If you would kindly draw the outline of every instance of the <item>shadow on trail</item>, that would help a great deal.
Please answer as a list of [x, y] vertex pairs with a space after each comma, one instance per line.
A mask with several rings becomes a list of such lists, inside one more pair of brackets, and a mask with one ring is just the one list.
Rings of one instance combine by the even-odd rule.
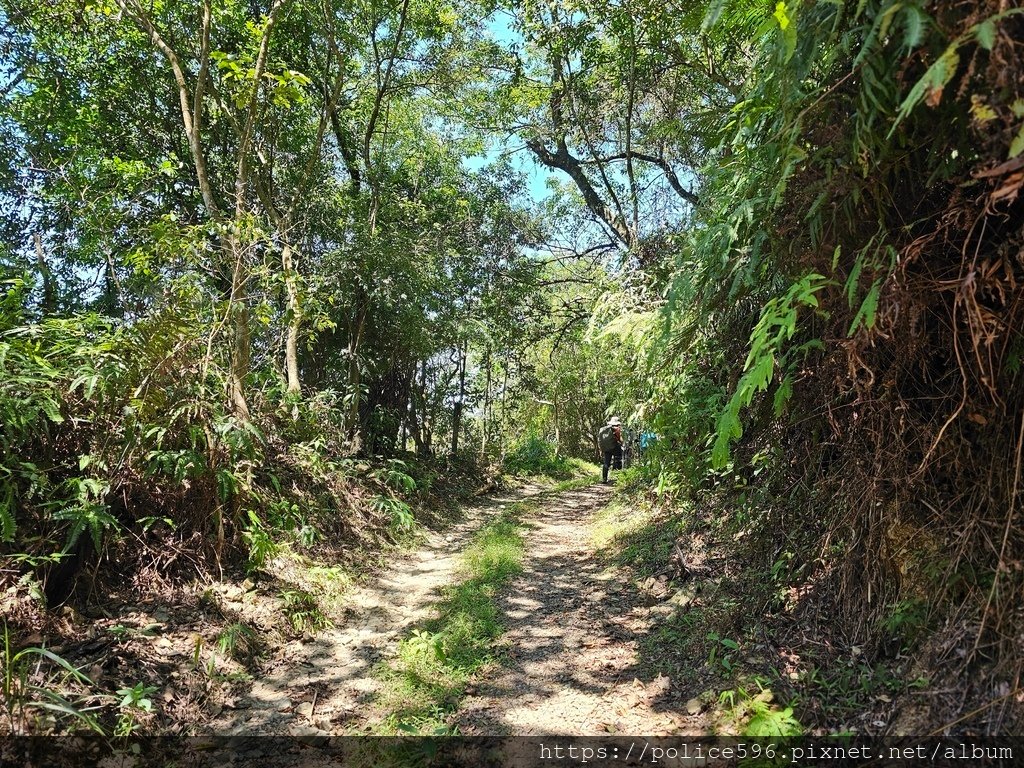
[[[509, 505], [535, 494], [540, 488], [527, 486], [516, 491], [478, 499], [445, 530], [430, 532], [424, 545], [414, 552], [397, 556], [394, 561], [382, 567], [379, 575], [346, 594], [344, 615], [335, 625], [313, 636], [285, 644], [265, 665], [260, 676], [227, 714], [210, 724], [210, 731], [237, 734], [280, 734], [311, 724], [324, 733], [358, 732], [364, 727], [380, 684], [372, 670], [395, 650], [398, 641], [413, 627], [427, 620], [446, 586], [456, 577], [463, 547], [481, 524]], [[282, 580], [276, 587], [287, 590], [291, 585]]]
[[607, 568], [592, 551], [590, 523], [595, 511], [610, 500], [610, 488], [597, 485], [559, 495], [545, 502], [542, 510], [529, 521], [524, 571], [499, 600], [506, 628], [504, 668], [465, 700], [458, 727], [466, 734], [605, 733], [610, 731], [651, 733], [666, 725], [657, 715], [663, 691], [642, 682], [636, 643], [649, 627], [644, 597], [638, 594], [619, 571]]

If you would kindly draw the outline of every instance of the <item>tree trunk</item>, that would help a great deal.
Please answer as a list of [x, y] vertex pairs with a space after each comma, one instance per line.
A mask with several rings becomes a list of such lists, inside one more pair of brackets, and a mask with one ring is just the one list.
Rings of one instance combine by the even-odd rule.
[[43, 283], [43, 294], [41, 307], [43, 315], [46, 316], [53, 314], [56, 309], [56, 295], [52, 273], [46, 260], [41, 237], [37, 232], [33, 236], [35, 245], [37, 264]]
[[491, 406], [491, 399], [490, 394], [492, 373], [491, 356], [491, 352], [489, 344], [485, 349], [484, 364], [485, 374], [484, 401], [482, 415], [481, 433], [480, 462], [485, 461], [487, 452], [489, 433], [489, 413]]
[[298, 342], [301, 323], [301, 311], [298, 294], [297, 277], [293, 261], [293, 253], [290, 245], [285, 241], [282, 251], [282, 266], [288, 298], [288, 326], [285, 350], [285, 364], [287, 380], [287, 392], [291, 394], [301, 394], [301, 384], [298, 359]]
[[464, 341], [460, 350], [459, 365], [459, 386], [458, 395], [453, 407], [452, 428], [451, 454], [453, 458], [457, 455], [458, 450], [464, 404], [467, 351], [465, 342]]
[[360, 418], [361, 389], [362, 383], [358, 357], [361, 347], [361, 341], [367, 315], [367, 310], [364, 298], [360, 295], [357, 300], [359, 307], [350, 329], [348, 349], [349, 362], [348, 383], [350, 400], [347, 418], [347, 423], [350, 446], [350, 450], [354, 453], [360, 451], [361, 441]]
[[407, 435], [412, 437], [417, 455], [423, 455], [425, 451], [422, 438], [422, 434], [417, 416], [416, 399], [416, 393], [411, 391], [407, 414]]
[[509, 371], [509, 361], [505, 362], [501, 401], [501, 416], [499, 424], [499, 452], [502, 459], [504, 459], [506, 447], [504, 432], [501, 428], [505, 426], [507, 414], [507, 406], [506, 402], [508, 385]]
[[249, 420], [250, 414], [245, 395], [245, 381], [249, 373], [251, 338], [250, 340], [248, 299], [246, 282], [247, 277], [242, 246], [236, 234], [232, 233], [229, 238], [229, 250], [233, 259], [232, 279], [229, 308], [233, 333], [228, 386], [229, 401], [235, 415], [244, 421]]
[[560, 456], [561, 448], [560, 423], [560, 413], [557, 396], [553, 396], [552, 400], [554, 427], [555, 457]]
[[420, 384], [419, 391], [419, 401], [422, 407], [419, 428], [418, 449], [421, 455], [425, 456], [429, 456], [431, 452], [431, 434], [429, 426], [426, 399], [427, 375], [427, 362], [425, 359], [422, 363]]

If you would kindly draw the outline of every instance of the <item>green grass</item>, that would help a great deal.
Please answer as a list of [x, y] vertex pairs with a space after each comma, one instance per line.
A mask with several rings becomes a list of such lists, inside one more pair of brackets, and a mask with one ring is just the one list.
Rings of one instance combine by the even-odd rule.
[[554, 484], [546, 493], [560, 493], [587, 487], [598, 481], [600, 477], [600, 468], [599, 466], [575, 459], [573, 460], [578, 466], [578, 474], [572, 478], [560, 481]]
[[630, 566], [638, 577], [646, 577], [662, 569], [670, 557], [675, 541], [687, 519], [687, 511], [679, 509], [666, 510], [647, 504], [635, 505], [635, 501], [619, 498], [601, 510], [596, 518], [593, 530], [594, 546], [604, 559], [613, 564]]
[[445, 735], [450, 733], [448, 720], [457, 707], [471, 678], [483, 668], [495, 662], [494, 643], [503, 630], [495, 597], [499, 589], [521, 571], [524, 548], [521, 518], [531, 503], [521, 502], [510, 507], [478, 531], [463, 554], [464, 580], [446, 589], [437, 605], [438, 616], [400, 642], [396, 660], [383, 670], [383, 687], [377, 702], [388, 714], [377, 730], [383, 734]]

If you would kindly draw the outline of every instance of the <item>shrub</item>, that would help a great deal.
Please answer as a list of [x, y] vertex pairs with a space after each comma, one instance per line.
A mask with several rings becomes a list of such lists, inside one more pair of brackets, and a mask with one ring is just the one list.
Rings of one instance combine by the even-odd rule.
[[560, 480], [568, 479], [576, 475], [577, 467], [572, 460], [558, 454], [554, 444], [536, 435], [529, 435], [509, 452], [504, 459], [504, 469], [511, 474], [532, 475], [541, 475]]

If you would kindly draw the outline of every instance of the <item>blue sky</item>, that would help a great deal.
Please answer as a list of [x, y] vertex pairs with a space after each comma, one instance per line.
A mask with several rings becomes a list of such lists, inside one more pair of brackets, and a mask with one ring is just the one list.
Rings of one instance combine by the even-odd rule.
[[[508, 157], [513, 168], [526, 176], [528, 193], [533, 201], [538, 202], [550, 196], [551, 192], [547, 184], [548, 179], [558, 177], [538, 162], [519, 138], [501, 138], [495, 137], [484, 156], [463, 158], [463, 165], [470, 170], [477, 170], [496, 161], [503, 156]], [[512, 28], [513, 16], [504, 10], [498, 10], [489, 18], [487, 26], [492, 39], [507, 48], [513, 45], [520, 46], [524, 43], [522, 36]]]
[[498, 160], [505, 154], [509, 157], [512, 167], [526, 176], [527, 180], [527, 190], [530, 197], [534, 202], [540, 202], [551, 195], [551, 191], [547, 185], [547, 180], [555, 176], [548, 169], [535, 161], [532, 154], [520, 141], [514, 139], [496, 142], [490, 147], [485, 155], [463, 158], [462, 163], [468, 170], [475, 171]]

